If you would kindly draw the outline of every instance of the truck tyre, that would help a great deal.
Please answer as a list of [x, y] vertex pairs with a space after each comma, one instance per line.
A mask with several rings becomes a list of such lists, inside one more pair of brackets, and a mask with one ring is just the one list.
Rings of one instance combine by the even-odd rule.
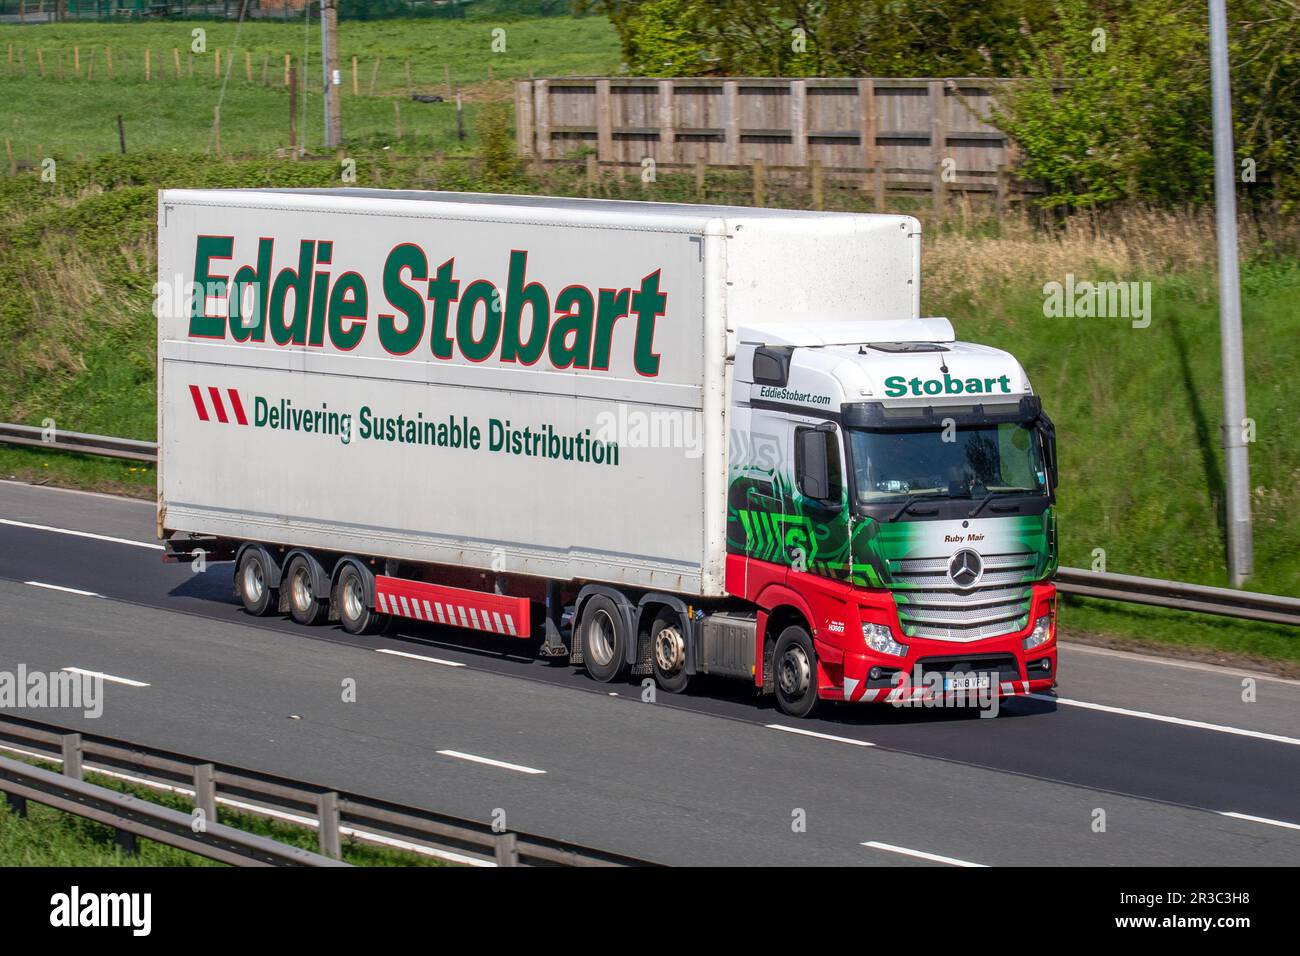
[[774, 680], [778, 708], [791, 717], [804, 718], [812, 714], [817, 704], [817, 660], [812, 641], [806, 629], [798, 625], [792, 625], [782, 631], [776, 643], [773, 656]]
[[686, 643], [680, 618], [674, 612], [665, 610], [657, 616], [652, 626], [650, 634], [654, 676], [660, 688], [669, 693], [680, 693], [686, 690], [691, 676], [686, 669]]
[[366, 582], [362, 573], [354, 564], [346, 563], [339, 574], [335, 587], [335, 600], [341, 625], [346, 632], [356, 635], [368, 635], [377, 634], [389, 624], [388, 616], [378, 612], [368, 605], [366, 598]]
[[269, 586], [271, 575], [264, 553], [258, 547], [249, 547], [244, 551], [237, 565], [235, 580], [236, 589], [247, 613], [254, 616], [264, 616], [274, 611], [278, 606], [278, 594], [276, 589]]
[[624, 677], [628, 669], [625, 652], [627, 644], [623, 618], [615, 602], [605, 595], [597, 594], [589, 599], [583, 606], [579, 630], [584, 664], [591, 677], [598, 681], [607, 683]]
[[320, 623], [325, 619], [328, 611], [328, 603], [315, 593], [313, 569], [306, 557], [297, 554], [291, 561], [282, 580], [282, 587], [287, 589], [290, 614], [293, 620], [301, 625], [310, 626]]

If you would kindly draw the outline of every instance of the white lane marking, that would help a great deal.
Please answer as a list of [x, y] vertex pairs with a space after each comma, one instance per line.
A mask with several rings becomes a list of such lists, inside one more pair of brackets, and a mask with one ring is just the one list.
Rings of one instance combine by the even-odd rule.
[[777, 724], [766, 724], [766, 728], [794, 734], [864, 747], [872, 747], [876, 745], [870, 742], [856, 739], [822, 733], [795, 727]]
[[1267, 673], [1196, 661], [1167, 658], [1111, 648], [1105, 648], [1082, 644], [1070, 641], [1061, 641], [1058, 646], [1072, 653], [1076, 652], [1136, 661], [1156, 665], [1201, 671], [1214, 675], [1247, 677], [1300, 687], [1300, 680], [1281, 677]]
[[84, 669], [76, 667], [65, 667], [60, 670], [87, 676], [97, 677], [103, 680], [133, 687], [142, 688], [152, 686], [148, 683], [131, 679], [112, 675], [103, 672]]
[[377, 648], [376, 653], [386, 654], [424, 661], [451, 667], [465, 667], [463, 663], [440, 659], [432, 657], [415, 654], [394, 649], [382, 648]]
[[988, 868], [986, 865], [897, 846], [874, 841], [870, 841], [860, 844], [866, 847], [959, 867], [978, 868]]
[[1201, 729], [1266, 740], [1273, 742], [1300, 746], [1300, 739], [1258, 731], [1163, 715], [1082, 701], [1053, 697], [1041, 694], [1028, 694], [1030, 698], [1119, 715], [1144, 719]]
[[1284, 821], [1282, 821], [1229, 811], [1219, 811], [1220, 815], [1236, 819], [1296, 830], [1300, 830], [1300, 824]]
[[26, 581], [25, 584], [42, 588], [85, 596], [101, 597], [103, 596], [95, 592], [41, 582], [35, 581]]
[[442, 755], [528, 774], [538, 775], [545, 774], [546, 771], [474, 755], [451, 750], [440, 750], [436, 752]]
[[159, 550], [166, 550], [162, 544], [143, 542], [117, 537], [76, 530], [24, 522], [11, 519], [0, 519], [0, 524], [68, 535], [150, 549]]

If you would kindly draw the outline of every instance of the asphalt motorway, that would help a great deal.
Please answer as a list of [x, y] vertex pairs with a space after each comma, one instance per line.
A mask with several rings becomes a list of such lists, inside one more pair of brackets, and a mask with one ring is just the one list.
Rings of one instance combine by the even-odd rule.
[[1057, 697], [1006, 701], [995, 719], [950, 709], [839, 706], [805, 722], [786, 718], [745, 686], [716, 680], [645, 703], [639, 684], [597, 684], [576, 667], [531, 659], [515, 643], [482, 644], [474, 633], [411, 623], [396, 634], [358, 639], [331, 625], [307, 629], [281, 618], [249, 618], [233, 596], [229, 562], [199, 570], [161, 562], [151, 503], [0, 481], [0, 671], [86, 669], [107, 675], [103, 716], [91, 719], [74, 710], [14, 711], [43, 721], [485, 821], [503, 812], [509, 827], [669, 864], [970, 865], [1293, 865], [1300, 857], [1300, 682], [1203, 665], [1068, 645], [1062, 647]]

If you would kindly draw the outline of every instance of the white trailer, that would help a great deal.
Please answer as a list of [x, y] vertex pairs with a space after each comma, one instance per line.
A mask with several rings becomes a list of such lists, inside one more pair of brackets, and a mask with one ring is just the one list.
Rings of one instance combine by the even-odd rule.
[[[919, 318], [920, 225], [913, 218], [663, 204], [425, 192], [260, 189], [163, 191], [158, 206], [158, 531], [176, 557], [198, 550], [237, 561], [237, 590], [254, 614], [286, 609], [304, 624], [338, 618], [348, 630], [373, 629], [398, 616], [529, 638], [543, 602], [545, 652], [566, 654], [606, 680], [630, 666], [659, 671], [646, 650], [666, 627], [676, 636], [682, 677], [701, 669], [763, 679], [765, 609], [735, 587], [728, 507], [735, 464], [771, 436], [751, 431], [747, 404], [759, 347], [951, 338], [947, 321]], [[560, 634], [558, 607], [571, 601], [595, 622], [588, 640]], [[829, 413], [861, 396], [823, 395]], [[604, 624], [613, 660], [595, 663]], [[695, 648], [697, 632], [715, 634], [713, 654]]]

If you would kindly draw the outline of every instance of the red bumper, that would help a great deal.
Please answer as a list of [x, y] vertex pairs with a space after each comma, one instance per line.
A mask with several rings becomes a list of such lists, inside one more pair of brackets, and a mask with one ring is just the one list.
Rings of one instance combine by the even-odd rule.
[[[1050, 581], [1033, 584], [1030, 611], [1025, 627], [1017, 632], [965, 643], [903, 636], [892, 595], [860, 593], [860, 623], [886, 624], [907, 651], [903, 656], [878, 653], [866, 647], [864, 641], [845, 640], [840, 647], [825, 646], [819, 640], [819, 698], [854, 702], [935, 703], [946, 697], [966, 697], [970, 691], [944, 691], [943, 674], [965, 671], [996, 672], [996, 695], [1006, 697], [1047, 691], [1056, 683], [1057, 657], [1055, 612], [1056, 592]], [[1050, 619], [1048, 640], [1028, 650], [1024, 646], [1037, 621], [1045, 616]], [[987, 696], [995, 692], [992, 687], [980, 692]]]

